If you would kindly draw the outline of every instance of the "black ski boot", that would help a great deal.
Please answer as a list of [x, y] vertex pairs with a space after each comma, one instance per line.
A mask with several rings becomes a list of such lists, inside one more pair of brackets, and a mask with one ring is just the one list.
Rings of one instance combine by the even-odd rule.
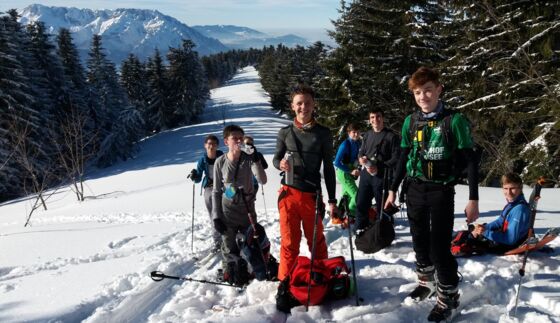
[[276, 308], [280, 311], [288, 314], [291, 312], [291, 308], [295, 307], [295, 306], [299, 305], [298, 301], [294, 298], [290, 292], [289, 287], [289, 283], [290, 279], [288, 275], [284, 280], [280, 282], [276, 296]]
[[435, 273], [435, 269], [433, 265], [432, 266], [422, 267], [418, 264], [417, 265], [416, 272], [418, 276], [418, 286], [407, 296], [418, 302], [424, 300], [424, 299], [432, 297], [436, 292]]
[[427, 318], [428, 321], [434, 322], [438, 322], [445, 321], [452, 318], [453, 313], [459, 305], [459, 295], [457, 286], [445, 285], [438, 284], [437, 291], [437, 303], [431, 311]]

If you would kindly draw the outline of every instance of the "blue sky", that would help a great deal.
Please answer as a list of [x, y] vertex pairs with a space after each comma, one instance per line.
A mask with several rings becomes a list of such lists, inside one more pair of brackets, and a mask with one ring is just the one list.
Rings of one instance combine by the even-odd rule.
[[330, 20], [338, 17], [338, 11], [340, 4], [340, 0], [306, 0], [302, 1], [292, 0], [158, 0], [133, 0], [115, 1], [103, 0], [99, 1], [69, 0], [32, 1], [20, 0], [2, 0], [0, 4], [0, 11], [12, 8], [21, 9], [30, 4], [37, 3], [49, 6], [60, 6], [96, 9], [134, 8], [145, 9], [154, 9], [171, 16], [189, 25], [218, 24], [228, 24], [248, 27], [273, 34], [294, 33], [314, 40], [325, 39], [325, 29], [333, 29]]

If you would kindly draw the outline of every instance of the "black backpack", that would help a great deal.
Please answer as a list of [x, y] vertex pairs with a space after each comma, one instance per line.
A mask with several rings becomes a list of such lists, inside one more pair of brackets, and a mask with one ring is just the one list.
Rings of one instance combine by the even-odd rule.
[[382, 215], [375, 221], [373, 225], [355, 239], [355, 244], [357, 249], [365, 253], [374, 253], [391, 245], [391, 244], [395, 237], [395, 233], [393, 225], [393, 220], [392, 216], [382, 211]]

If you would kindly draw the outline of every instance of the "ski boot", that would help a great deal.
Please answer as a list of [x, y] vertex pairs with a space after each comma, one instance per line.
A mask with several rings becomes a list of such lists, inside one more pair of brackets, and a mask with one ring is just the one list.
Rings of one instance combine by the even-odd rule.
[[435, 273], [435, 269], [433, 265], [425, 267], [421, 267], [418, 263], [416, 271], [418, 278], [418, 286], [407, 296], [415, 300], [413, 301], [419, 302], [425, 299], [433, 296], [436, 292]]
[[437, 303], [431, 311], [427, 318], [428, 321], [433, 322], [437, 322], [446, 321], [452, 318], [454, 311], [459, 305], [459, 295], [457, 286], [448, 285], [444, 285], [438, 284], [437, 289]]
[[281, 312], [289, 314], [292, 308], [298, 305], [300, 305], [298, 301], [294, 298], [290, 291], [289, 285], [290, 281], [290, 277], [288, 275], [285, 279], [280, 282], [277, 293], [275, 297], [276, 301], [276, 306], [277, 310], [281, 311]]

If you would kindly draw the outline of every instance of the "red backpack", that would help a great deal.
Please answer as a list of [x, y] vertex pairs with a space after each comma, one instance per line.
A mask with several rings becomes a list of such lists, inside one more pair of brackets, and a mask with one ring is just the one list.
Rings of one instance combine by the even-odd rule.
[[[309, 258], [303, 256], [299, 256], [290, 273], [280, 284], [277, 299], [277, 306], [279, 310], [289, 312], [290, 308], [299, 305], [306, 305], [308, 297], [308, 284], [311, 279], [311, 284], [309, 302], [310, 305], [316, 305], [320, 304], [326, 299], [342, 299], [348, 297], [350, 293], [350, 279], [349, 275], [351, 271], [347, 265], [343, 256], [334, 257], [328, 259], [314, 260], [313, 269], [313, 274], [310, 280], [310, 270], [311, 262]], [[279, 296], [284, 297], [281, 300]]]

